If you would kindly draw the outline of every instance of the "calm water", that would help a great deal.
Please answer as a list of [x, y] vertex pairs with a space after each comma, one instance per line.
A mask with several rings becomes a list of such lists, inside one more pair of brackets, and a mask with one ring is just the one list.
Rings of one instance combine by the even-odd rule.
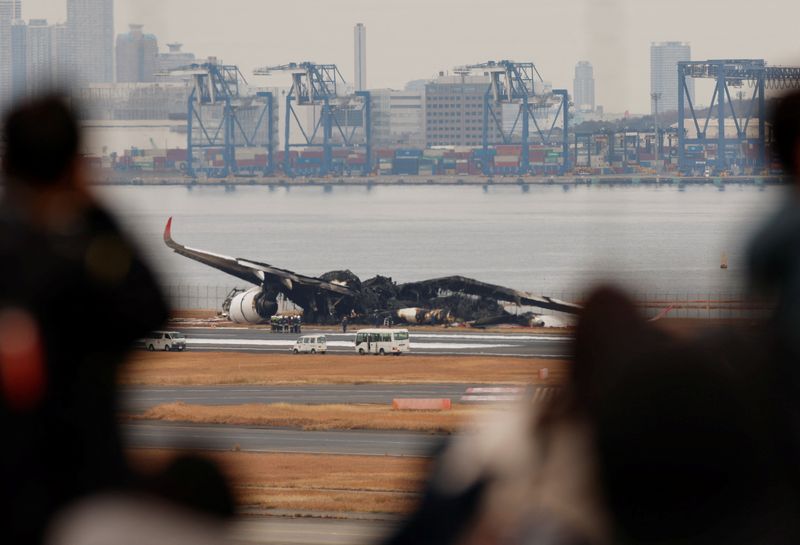
[[[381, 273], [401, 282], [457, 274], [529, 291], [556, 295], [574, 292], [600, 279], [614, 279], [638, 290], [695, 294], [738, 291], [743, 273], [745, 244], [750, 234], [775, 206], [785, 190], [778, 188], [729, 187], [723, 193], [712, 187], [687, 188], [683, 193], [674, 188], [579, 188], [565, 191], [560, 187], [533, 187], [525, 194], [519, 188], [425, 187], [336, 188], [328, 194], [322, 188], [280, 189], [241, 187], [230, 194], [219, 188], [188, 189], [181, 187], [113, 187], [100, 190], [107, 203], [120, 214], [122, 222], [137, 238], [166, 284], [235, 285], [237, 280], [172, 253], [164, 245], [161, 237], [167, 216], [174, 216], [173, 233], [175, 240], [191, 246], [238, 257], [246, 257], [311, 275], [347, 267], [363, 279]], [[719, 269], [721, 253], [728, 253], [729, 270]]]

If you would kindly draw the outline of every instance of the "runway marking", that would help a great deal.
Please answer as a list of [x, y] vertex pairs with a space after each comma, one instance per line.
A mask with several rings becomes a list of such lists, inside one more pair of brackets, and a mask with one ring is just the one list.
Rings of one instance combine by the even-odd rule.
[[[499, 352], [461, 352], [457, 355], [470, 356], [514, 357], [519, 358], [562, 359], [568, 358], [569, 354], [534, 354]], [[225, 347], [203, 346], [199, 345], [194, 348], [201, 351], [209, 351], [250, 352], [279, 353], [285, 353], [289, 351], [282, 348], [256, 347]], [[424, 351], [417, 349], [410, 353], [410, 355], [447, 355], [447, 352], [437, 351]], [[347, 350], [335, 349], [328, 352], [340, 354], [350, 352]]]
[[424, 333], [417, 333], [411, 332], [409, 337], [413, 340], [414, 338], [435, 339], [453, 339], [476, 340], [516, 341], [546, 341], [569, 342], [573, 339], [565, 336], [526, 335], [505, 335], [483, 334], [446, 334]]
[[[417, 338], [428, 339], [450, 339], [473, 340], [522, 341], [539, 341], [570, 342], [574, 339], [569, 335], [546, 335], [512, 334], [470, 333], [440, 333], [414, 332], [413, 330], [409, 332], [411, 339]], [[307, 330], [303, 335], [323, 335], [330, 338], [338, 338], [355, 339], [355, 333], [343, 333], [320, 331]], [[258, 334], [272, 335], [271, 331], [265, 330], [262, 331], [245, 328], [225, 328], [223, 329], [213, 329], [215, 335], [223, 336], [228, 330], [245, 331], [251, 331]], [[207, 327], [202, 331], [209, 331]]]
[[[291, 347], [295, 345], [295, 341], [290, 339], [282, 340], [252, 339], [204, 338], [187, 338], [187, 345], [230, 346], [253, 347]], [[411, 341], [410, 345], [413, 350], [416, 347], [431, 350], [458, 350], [504, 348], [510, 348], [516, 346], [509, 344], [457, 343], [419, 343]], [[354, 348], [353, 344], [345, 341], [332, 341], [327, 343], [328, 347], [343, 348]]]
[[521, 394], [525, 392], [526, 388], [524, 387], [471, 387], [466, 390], [466, 394]]

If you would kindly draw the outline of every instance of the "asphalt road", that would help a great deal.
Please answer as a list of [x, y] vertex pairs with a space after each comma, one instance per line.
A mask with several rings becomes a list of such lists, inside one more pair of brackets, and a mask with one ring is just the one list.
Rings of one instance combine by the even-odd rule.
[[396, 522], [376, 520], [330, 519], [318, 518], [242, 518], [234, 523], [230, 542], [242, 545], [363, 545], [378, 543], [398, 526]]
[[[569, 355], [571, 337], [564, 335], [551, 334], [475, 333], [466, 331], [450, 332], [412, 332], [410, 336], [412, 354], [437, 355], [484, 355], [553, 358], [563, 358]], [[299, 334], [272, 333], [263, 329], [233, 328], [176, 328], [186, 335], [188, 350], [202, 350], [252, 352], [289, 352]], [[303, 334], [323, 334], [327, 337], [328, 351], [332, 353], [354, 353], [353, 346], [355, 331], [344, 334], [305, 328]]]
[[127, 447], [179, 449], [230, 450], [237, 448], [242, 451], [259, 452], [303, 453], [361, 455], [428, 456], [446, 439], [443, 435], [410, 432], [350, 431], [309, 431], [281, 428], [267, 428], [218, 425], [206, 425], [136, 422], [123, 424], [123, 435]]
[[[127, 412], [141, 412], [158, 405], [180, 401], [189, 404], [216, 406], [265, 403], [332, 404], [348, 403], [389, 404], [396, 398], [448, 398], [455, 402], [469, 402], [470, 398], [462, 399], [470, 388], [483, 393], [491, 392], [496, 385], [468, 384], [324, 384], [305, 386], [265, 386], [257, 385], [162, 387], [127, 387], [122, 390], [123, 410]], [[540, 396], [550, 392], [555, 387], [531, 387], [533, 396], [537, 394], [536, 390], [543, 389]]]

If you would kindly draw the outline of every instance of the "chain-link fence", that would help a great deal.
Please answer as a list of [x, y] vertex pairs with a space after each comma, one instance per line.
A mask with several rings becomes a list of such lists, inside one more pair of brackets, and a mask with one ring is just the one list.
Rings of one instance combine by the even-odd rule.
[[[217, 312], [221, 312], [225, 301], [235, 290], [242, 291], [253, 288], [253, 286], [219, 286], [185, 285], [164, 285], [163, 289], [171, 308], [178, 311], [201, 310], [211, 310]], [[279, 312], [297, 310], [297, 307], [290, 302], [285, 300], [279, 295], [278, 300]]]
[[163, 287], [163, 288], [171, 307], [176, 310], [210, 310], [221, 311], [223, 303], [228, 295], [236, 286], [169, 285]]
[[[673, 291], [644, 291], [629, 293], [637, 305], [647, 317], [662, 316], [666, 318], [711, 319], [747, 319], [764, 318], [769, 314], [771, 307], [769, 301], [754, 298], [743, 292], [724, 291], [697, 293]], [[556, 299], [581, 304], [588, 298], [590, 292], [568, 291], [546, 294]], [[535, 311], [535, 309], [525, 309]]]
[[[712, 292], [702, 293], [649, 291], [632, 293], [633, 298], [647, 316], [652, 317], [662, 314], [668, 318], [719, 319], [748, 319], [765, 317], [769, 311], [770, 305], [765, 301], [752, 299], [743, 293], [731, 292]], [[232, 286], [172, 285], [166, 285], [164, 289], [172, 308], [178, 310], [208, 310], [221, 311], [223, 303], [233, 289], [248, 289], [253, 286]], [[588, 297], [588, 292], [563, 291], [547, 294], [554, 298], [580, 304]], [[509, 312], [540, 311], [534, 308], [521, 308], [508, 307]], [[281, 310], [296, 308], [289, 302], [279, 302]]]

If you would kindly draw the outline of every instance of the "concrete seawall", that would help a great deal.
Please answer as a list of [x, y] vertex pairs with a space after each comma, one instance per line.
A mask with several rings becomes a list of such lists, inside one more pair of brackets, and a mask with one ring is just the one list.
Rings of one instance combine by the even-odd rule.
[[474, 176], [401, 176], [339, 177], [257, 177], [231, 176], [224, 178], [192, 178], [174, 175], [141, 175], [112, 173], [106, 176], [100, 173], [93, 177], [93, 183], [99, 185], [185, 186], [190, 187], [200, 186], [223, 187], [249, 186], [292, 187], [318, 186], [329, 188], [340, 186], [422, 186], [426, 185], [445, 186], [461, 185], [478, 186], [517, 186], [524, 187], [545, 185], [570, 187], [581, 186], [623, 185], [630, 186], [644, 185], [659, 186], [714, 185], [721, 187], [728, 185], [778, 185], [789, 183], [789, 179], [782, 176], [695, 177], [663, 176], [657, 178], [653, 176], [567, 176], [555, 177], [509, 176], [496, 177]]

